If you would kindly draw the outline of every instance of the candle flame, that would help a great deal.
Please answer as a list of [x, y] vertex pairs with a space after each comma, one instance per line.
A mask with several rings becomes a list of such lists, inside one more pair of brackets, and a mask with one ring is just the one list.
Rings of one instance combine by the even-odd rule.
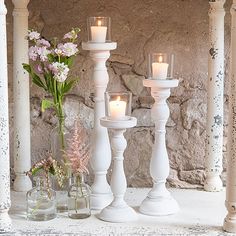
[[159, 63], [162, 63], [163, 61], [163, 56], [160, 55], [159, 58]]
[[102, 25], [102, 21], [100, 20], [98, 20], [98, 26], [101, 26]]

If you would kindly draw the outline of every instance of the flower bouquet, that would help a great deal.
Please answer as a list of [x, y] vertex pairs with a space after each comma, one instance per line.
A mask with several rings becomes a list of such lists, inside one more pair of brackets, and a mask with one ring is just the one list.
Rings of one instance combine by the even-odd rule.
[[70, 32], [64, 35], [63, 39], [60, 43], [57, 38], [52, 39], [54, 40], [49, 41], [42, 37], [38, 32], [31, 30], [28, 33], [27, 39], [28, 39], [31, 45], [29, 49], [29, 57], [32, 63], [30, 64], [23, 64], [23, 68], [28, 72], [34, 84], [41, 88], [47, 93], [52, 96], [52, 100], [44, 99], [42, 101], [41, 108], [43, 113], [47, 108], [53, 108], [55, 111], [58, 118], [59, 126], [59, 130], [58, 128], [60, 138], [61, 148], [63, 150], [65, 149], [64, 128], [64, 122], [65, 118], [63, 110], [63, 102], [65, 95], [73, 88], [76, 83], [78, 79], [69, 79], [69, 72], [73, 64], [73, 61], [79, 51], [77, 41], [80, 28], [73, 28]]

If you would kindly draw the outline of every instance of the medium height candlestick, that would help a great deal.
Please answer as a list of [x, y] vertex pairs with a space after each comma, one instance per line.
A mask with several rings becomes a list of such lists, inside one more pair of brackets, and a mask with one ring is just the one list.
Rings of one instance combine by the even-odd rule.
[[153, 180], [153, 187], [146, 198], [142, 203], [140, 207], [140, 212], [147, 215], [167, 215], [175, 213], [179, 210], [178, 204], [175, 200], [170, 194], [165, 185], [167, 176], [169, 175], [169, 161], [166, 146], [165, 134], [166, 132], [165, 126], [167, 122], [169, 115], [169, 109], [167, 105], [166, 100], [170, 95], [170, 89], [178, 86], [178, 80], [160, 80], [148, 79], [143, 81], [144, 87], [151, 87], [151, 94], [155, 101], [151, 111], [152, 120], [154, 121], [155, 125], [155, 142], [153, 147], [151, 160], [150, 165], [150, 173]]
[[100, 125], [100, 118], [105, 117], [105, 109], [104, 94], [106, 90], [109, 78], [106, 66], [106, 61], [110, 55], [110, 50], [115, 50], [117, 45], [115, 42], [107, 43], [101, 43], [87, 42], [82, 44], [82, 49], [90, 51], [90, 56], [94, 63], [93, 79], [95, 86], [95, 99], [94, 118], [93, 141], [93, 149], [92, 156], [90, 162], [92, 168], [94, 172], [95, 177], [94, 182], [91, 187], [92, 188], [91, 201], [91, 209], [101, 209], [107, 206], [112, 200], [112, 195], [111, 190], [106, 178], [107, 171], [110, 166], [111, 162], [111, 155], [109, 139], [107, 129]]

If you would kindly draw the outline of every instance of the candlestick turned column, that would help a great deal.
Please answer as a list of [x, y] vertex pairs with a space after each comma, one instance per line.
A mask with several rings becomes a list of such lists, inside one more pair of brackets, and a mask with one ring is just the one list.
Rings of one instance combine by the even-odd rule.
[[148, 79], [143, 81], [144, 87], [151, 87], [151, 94], [155, 101], [151, 111], [152, 120], [154, 121], [155, 125], [155, 142], [153, 147], [151, 160], [150, 165], [150, 173], [153, 180], [153, 187], [152, 189], [142, 203], [140, 207], [140, 212], [147, 215], [167, 215], [175, 213], [179, 210], [178, 204], [166, 188], [166, 180], [169, 174], [169, 161], [166, 147], [166, 143], [165, 136], [166, 130], [165, 126], [169, 117], [169, 109], [166, 100], [170, 95], [170, 89], [178, 86], [178, 80], [160, 80]]
[[100, 125], [100, 118], [105, 117], [105, 109], [104, 94], [106, 90], [109, 79], [109, 77], [106, 66], [106, 62], [110, 55], [110, 50], [115, 50], [117, 45], [115, 42], [107, 43], [93, 43], [87, 42], [82, 44], [82, 49], [90, 51], [90, 56], [94, 63], [94, 70], [92, 79], [93, 79], [95, 86], [95, 95], [94, 102], [95, 100], [94, 117], [93, 142], [93, 147], [92, 156], [90, 162], [92, 168], [95, 176], [94, 181], [91, 187], [92, 188], [91, 201], [91, 209], [102, 209], [109, 204], [112, 200], [112, 195], [111, 190], [106, 178], [107, 171], [110, 166], [111, 162], [111, 155], [109, 139], [107, 129]]
[[0, 234], [2, 233], [11, 231], [11, 220], [8, 214], [9, 209], [11, 204], [10, 199], [10, 168], [9, 145], [9, 126], [8, 103], [8, 85], [7, 62], [7, 56], [6, 23], [6, 18], [7, 10], [4, 3], [4, 0], [0, 0], [0, 53], [1, 57], [0, 70], [0, 161], [1, 159], [0, 168]]
[[22, 68], [22, 63], [29, 63], [28, 52], [28, 41], [26, 38], [28, 30], [28, 15], [29, 13], [27, 7], [29, 0], [12, 0], [14, 5], [13, 16], [13, 78], [14, 106], [14, 169], [16, 177], [14, 183], [14, 191], [27, 191], [32, 188], [32, 184], [30, 178], [24, 173], [29, 170], [31, 166], [31, 157], [30, 124], [30, 108], [29, 77], [27, 72]]
[[222, 179], [221, 181], [220, 175], [222, 171], [222, 163], [223, 155], [222, 151], [223, 145], [223, 122], [224, 78], [224, 18], [225, 14], [224, 7], [225, 0], [219, 0], [215, 1], [210, 1], [209, 20], [209, 55], [208, 66], [209, 70], [208, 75], [208, 88], [207, 93], [208, 97], [207, 108], [207, 128], [206, 151], [206, 177], [204, 187], [205, 191], [221, 191], [223, 188]]
[[226, 191], [226, 199], [225, 203], [228, 213], [225, 218], [223, 227], [225, 231], [229, 232], [236, 233], [236, 125], [235, 127], [236, 121], [236, 95], [235, 97], [236, 91], [236, 0], [234, 0], [231, 9], [231, 16], [232, 14], [231, 23], [231, 58], [230, 79], [230, 83], [231, 87], [229, 99], [229, 118], [228, 135], [228, 139], [227, 168]]
[[113, 153], [113, 157], [114, 161], [112, 171], [111, 183], [111, 187], [114, 197], [114, 198], [111, 204], [102, 210], [98, 217], [102, 220], [110, 222], [123, 222], [132, 221], [137, 219], [137, 213], [129, 206], [127, 204], [124, 200], [124, 195], [127, 188], [127, 184], [123, 166], [123, 161], [124, 159], [123, 154], [126, 147], [127, 143], [123, 135], [127, 128], [130, 128], [135, 126], [137, 122], [137, 118], [132, 117], [128, 120], [119, 121], [115, 120], [109, 120], [106, 118], [101, 118], [101, 125], [109, 129], [111, 129], [112, 133], [111, 138], [111, 146]]

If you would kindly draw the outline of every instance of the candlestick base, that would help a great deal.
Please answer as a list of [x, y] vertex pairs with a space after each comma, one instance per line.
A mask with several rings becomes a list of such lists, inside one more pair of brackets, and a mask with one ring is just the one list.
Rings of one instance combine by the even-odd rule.
[[113, 194], [112, 193], [108, 194], [110, 193], [103, 194], [99, 193], [100, 194], [93, 194], [93, 192], [90, 196], [90, 199], [91, 209], [98, 210], [100, 210], [107, 206], [112, 202], [113, 198]]
[[118, 223], [128, 222], [137, 220], [137, 214], [134, 209], [133, 209], [126, 204], [127, 205], [116, 207], [118, 206], [113, 206], [111, 205], [103, 209], [99, 215], [98, 218], [104, 221]]
[[171, 196], [165, 197], [150, 198], [149, 195], [142, 203], [139, 209], [140, 212], [146, 215], [155, 216], [161, 216], [174, 214], [179, 211], [179, 206], [176, 200], [170, 195]]

